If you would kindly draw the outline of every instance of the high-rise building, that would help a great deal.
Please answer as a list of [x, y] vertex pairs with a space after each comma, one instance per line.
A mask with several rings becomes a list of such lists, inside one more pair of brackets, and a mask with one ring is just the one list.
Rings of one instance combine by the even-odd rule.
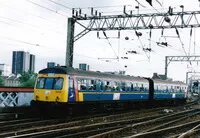
[[48, 62], [47, 64], [47, 68], [55, 67], [56, 63], [54, 62]]
[[0, 75], [5, 76], [7, 76], [11, 74], [11, 69], [9, 65], [4, 64], [0, 64]]
[[80, 63], [79, 65], [79, 69], [86, 70], [84, 71], [89, 70], [89, 65], [88, 65], [84, 63]]
[[12, 73], [15, 74], [20, 74], [24, 71], [30, 71], [28, 70], [34, 71], [35, 63], [35, 57], [33, 54], [31, 57], [29, 52], [19, 51], [13, 51], [12, 64]]
[[35, 55], [31, 54], [30, 55], [30, 63], [29, 70], [33, 72], [35, 72]]

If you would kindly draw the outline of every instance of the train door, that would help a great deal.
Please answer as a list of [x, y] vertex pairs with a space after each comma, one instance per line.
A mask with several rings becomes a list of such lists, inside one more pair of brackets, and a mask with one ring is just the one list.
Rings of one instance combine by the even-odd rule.
[[152, 101], [154, 97], [154, 83], [152, 79], [148, 78], [146, 78], [149, 82], [149, 100]]
[[75, 102], [76, 100], [77, 95], [76, 94], [74, 83], [75, 79], [74, 80], [72, 76], [69, 76], [68, 83], [68, 102]]

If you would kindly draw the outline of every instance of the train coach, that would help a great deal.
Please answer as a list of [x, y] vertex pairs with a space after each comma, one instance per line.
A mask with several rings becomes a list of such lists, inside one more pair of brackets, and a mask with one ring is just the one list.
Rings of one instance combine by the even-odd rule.
[[129, 76], [106, 73], [87, 71], [85, 71], [68, 67], [60, 66], [61, 67], [46, 68], [39, 71], [34, 89], [34, 103], [38, 104], [49, 105], [65, 105], [69, 106], [74, 105], [86, 105], [103, 106], [115, 106], [119, 105], [128, 106], [132, 106], [151, 103], [152, 104], [170, 103], [178, 102], [184, 103], [186, 99], [186, 91], [187, 87], [184, 83], [180, 82], [169, 81], [156, 79]]

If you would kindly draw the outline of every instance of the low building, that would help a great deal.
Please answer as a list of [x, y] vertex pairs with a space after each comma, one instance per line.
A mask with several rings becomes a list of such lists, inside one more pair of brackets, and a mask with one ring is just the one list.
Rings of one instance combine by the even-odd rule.
[[20, 81], [19, 76], [11, 75], [9, 76], [4, 76], [2, 77], [4, 81], [4, 86], [15, 87], [20, 85]]

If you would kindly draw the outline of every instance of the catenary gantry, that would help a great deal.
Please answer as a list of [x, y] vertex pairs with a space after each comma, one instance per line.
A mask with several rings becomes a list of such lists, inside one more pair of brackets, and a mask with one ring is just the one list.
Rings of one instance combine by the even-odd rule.
[[[74, 42], [76, 41], [91, 31], [96, 31], [117, 30], [128, 30], [149, 29], [160, 29], [181, 28], [185, 28], [200, 27], [200, 11], [188, 11], [174, 12], [169, 7], [169, 11], [165, 13], [159, 13], [137, 14], [133, 14], [132, 10], [128, 14], [125, 9], [122, 15], [102, 15], [102, 14], [97, 12], [96, 10], [94, 13], [92, 8], [91, 10], [91, 15], [89, 16], [81, 14], [81, 13], [80, 9], [76, 11], [73, 8], [72, 17], [68, 19], [68, 25], [67, 40], [66, 61], [66, 66], [72, 67], [73, 61], [73, 52]], [[74, 34], [75, 28], [75, 24], [79, 25], [83, 28], [82, 31], [81, 31], [76, 34]]]

